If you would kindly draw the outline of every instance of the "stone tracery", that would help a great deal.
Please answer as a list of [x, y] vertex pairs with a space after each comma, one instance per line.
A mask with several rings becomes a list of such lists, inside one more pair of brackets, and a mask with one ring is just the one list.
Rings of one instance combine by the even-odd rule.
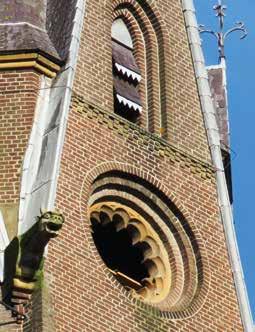
[[[125, 229], [129, 235], [133, 246], [137, 246], [142, 253], [143, 260], [140, 263], [144, 265], [149, 277], [141, 279], [140, 288], [133, 292], [133, 296], [152, 303], [156, 303], [162, 300], [162, 291], [170, 290], [171, 278], [171, 273], [170, 266], [167, 260], [167, 254], [157, 234], [142, 217], [137, 215], [130, 209], [125, 208], [117, 203], [109, 203], [97, 204], [91, 208], [90, 216], [92, 224], [94, 222], [101, 223], [103, 227], [110, 223], [114, 225], [116, 232], [119, 232]], [[121, 273], [121, 271], [117, 271], [116, 274]]]
[[[166, 198], [162, 192], [146, 181], [135, 176], [117, 171], [110, 171], [99, 176], [92, 184], [90, 197], [88, 203], [93, 238], [100, 255], [108, 269], [129, 293], [133, 299], [137, 299], [150, 306], [154, 307], [172, 317], [183, 315], [189, 315], [193, 310], [197, 310], [197, 306], [200, 301], [200, 295], [206, 291], [203, 285], [204, 266], [201, 262], [201, 255], [199, 246], [195, 237], [184, 217], [173, 203]], [[112, 248], [106, 256], [101, 245], [108, 241]], [[117, 267], [111, 262], [117, 259], [113, 256], [116, 250], [119, 254]], [[124, 237], [118, 242], [114, 242], [115, 235], [119, 234]], [[95, 233], [99, 231], [95, 225], [100, 228], [101, 235], [96, 239]], [[125, 256], [128, 251], [131, 256]]]

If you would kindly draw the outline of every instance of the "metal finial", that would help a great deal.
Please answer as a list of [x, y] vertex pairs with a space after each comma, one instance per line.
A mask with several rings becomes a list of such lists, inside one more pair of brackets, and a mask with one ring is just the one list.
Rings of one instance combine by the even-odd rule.
[[223, 5], [221, 0], [218, 0], [218, 4], [213, 7], [213, 8], [216, 12], [216, 16], [218, 17], [219, 21], [219, 26], [220, 28], [218, 32], [208, 29], [205, 28], [204, 25], [200, 25], [199, 28], [200, 33], [209, 33], [215, 36], [218, 42], [219, 60], [220, 63], [224, 58], [225, 60], [225, 42], [227, 38], [232, 32], [236, 31], [240, 31], [241, 35], [240, 39], [244, 39], [247, 35], [247, 31], [243, 22], [237, 22], [234, 27], [224, 32], [224, 20], [226, 15], [225, 12], [227, 8], [227, 6]]
[[220, 28], [222, 31], [224, 27], [224, 19], [226, 15], [225, 14], [225, 10], [228, 8], [224, 5], [220, 4], [216, 5], [212, 8], [216, 11], [216, 16], [219, 18]]

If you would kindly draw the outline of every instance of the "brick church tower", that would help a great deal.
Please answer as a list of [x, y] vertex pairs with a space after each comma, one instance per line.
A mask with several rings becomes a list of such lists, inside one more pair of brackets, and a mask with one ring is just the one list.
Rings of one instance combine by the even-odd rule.
[[23, 1], [3, 0], [0, 6], [0, 152], [0, 270], [1, 284], [0, 331], [73, 332], [152, 332], [193, 331], [252, 332], [252, 324], [233, 227], [232, 214], [221, 150], [221, 127], [218, 123], [209, 85], [211, 82], [213, 97], [218, 96], [217, 84], [221, 84], [220, 71], [212, 72], [208, 81], [192, 0], [111, 0], [43, 0]]

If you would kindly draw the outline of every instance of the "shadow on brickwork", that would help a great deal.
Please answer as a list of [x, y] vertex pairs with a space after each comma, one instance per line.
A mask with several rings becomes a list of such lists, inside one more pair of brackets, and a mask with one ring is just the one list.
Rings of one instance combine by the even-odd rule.
[[176, 331], [176, 327], [174, 323], [170, 323], [172, 322], [170, 320], [166, 321], [165, 322], [163, 318], [160, 318], [153, 314], [153, 313], [150, 309], [148, 310], [139, 307], [135, 309], [135, 315], [134, 313], [135, 320], [139, 329], [137, 332], [141, 331], [142, 332], [167, 332]]
[[52, 308], [52, 304], [50, 299], [48, 283], [47, 282], [46, 277], [44, 277], [44, 282], [42, 288], [37, 290], [33, 295], [32, 302], [30, 310], [28, 314], [29, 319], [25, 322], [23, 332], [54, 332], [55, 330], [54, 317]]

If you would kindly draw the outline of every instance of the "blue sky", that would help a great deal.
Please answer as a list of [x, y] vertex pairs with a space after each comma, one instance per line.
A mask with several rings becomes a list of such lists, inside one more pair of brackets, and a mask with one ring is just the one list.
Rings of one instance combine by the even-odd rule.
[[[254, 81], [255, 73], [255, 23], [254, 19], [255, 7], [255, 0], [249, 0], [229, 1], [221, 1], [228, 7], [226, 13], [227, 15], [225, 19], [226, 29], [233, 27], [236, 21], [243, 21], [247, 27], [248, 35], [243, 41], [239, 39], [240, 35], [236, 32], [232, 34], [226, 42], [226, 51], [228, 86], [229, 109], [231, 132], [232, 164], [234, 192], [234, 217], [239, 246], [252, 312], [255, 320], [255, 227], [253, 206], [255, 206], [254, 187], [255, 189], [255, 145], [254, 128], [255, 120], [254, 105], [255, 85]], [[213, 5], [217, 3], [217, 0], [194, 0], [197, 12], [197, 16], [199, 24], [204, 24], [216, 30], [218, 29], [217, 20], [212, 9]], [[212, 36], [208, 34], [202, 34], [203, 47], [207, 65], [217, 64], [218, 59], [216, 39]]]

